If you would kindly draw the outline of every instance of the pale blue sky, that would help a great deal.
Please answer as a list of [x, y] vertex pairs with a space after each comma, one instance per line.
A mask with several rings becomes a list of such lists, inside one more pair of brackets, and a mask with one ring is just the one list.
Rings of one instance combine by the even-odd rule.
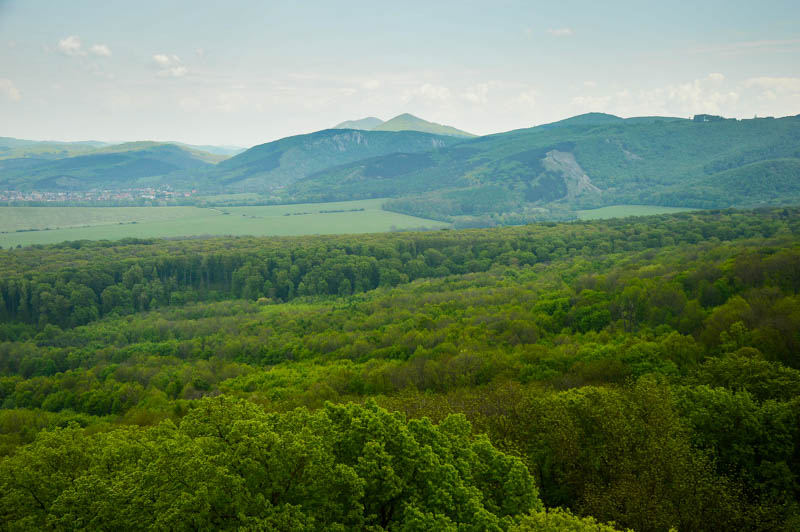
[[800, 114], [800, 2], [767, 0], [687, 2], [612, 1], [346, 1], [168, 1], [0, 0], [0, 136], [68, 140], [167, 140], [248, 146], [370, 115], [386, 119], [405, 112], [481, 134], [533, 126], [589, 111], [603, 111], [625, 116], [656, 115], [688, 116], [703, 112], [739, 117]]

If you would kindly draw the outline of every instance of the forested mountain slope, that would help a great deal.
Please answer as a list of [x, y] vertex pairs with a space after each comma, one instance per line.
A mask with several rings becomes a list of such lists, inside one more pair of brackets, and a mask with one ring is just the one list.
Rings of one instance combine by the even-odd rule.
[[533, 128], [477, 138], [431, 153], [412, 156], [392, 155], [360, 161], [314, 174], [290, 187], [288, 193], [296, 199], [331, 200], [390, 196], [404, 199], [388, 203], [388, 207], [401, 212], [448, 220], [458, 216], [482, 216], [515, 213], [523, 217], [548, 208], [582, 208], [618, 204], [646, 204], [703, 208], [791, 203], [800, 200], [800, 177], [796, 169], [800, 155], [800, 117], [772, 119], [698, 121], [657, 117], [627, 119], [595, 113]]
[[196, 178], [207, 187], [224, 191], [248, 190], [261, 192], [275, 189], [292, 183], [320, 170], [366, 158], [398, 152], [411, 153], [435, 151], [460, 141], [454, 137], [410, 131], [395, 132], [331, 129], [304, 135], [295, 136], [256, 146], [221, 163], [206, 175]]

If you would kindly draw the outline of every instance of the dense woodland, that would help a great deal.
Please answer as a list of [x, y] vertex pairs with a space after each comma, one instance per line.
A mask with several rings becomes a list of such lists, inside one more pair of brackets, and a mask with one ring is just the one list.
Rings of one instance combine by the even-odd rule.
[[800, 208], [778, 208], [753, 211], [711, 211], [628, 219], [475, 230], [357, 236], [81, 242], [0, 251], [0, 530], [87, 529], [470, 530], [796, 530], [800, 525]]

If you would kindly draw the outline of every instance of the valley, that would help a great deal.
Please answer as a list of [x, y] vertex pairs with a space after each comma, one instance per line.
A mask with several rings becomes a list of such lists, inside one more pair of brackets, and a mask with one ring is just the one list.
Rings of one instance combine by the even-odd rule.
[[[615, 205], [642, 205], [663, 213], [673, 209], [752, 207], [789, 204], [800, 202], [800, 153], [796, 140], [800, 134], [800, 117], [737, 120], [714, 117], [705, 121], [663, 117], [621, 118], [603, 113], [589, 113], [549, 124], [481, 137], [405, 114], [384, 122], [374, 117], [340, 123], [335, 128], [279, 139], [237, 153], [230, 148], [203, 147], [151, 142], [130, 142], [117, 145], [67, 144], [62, 152], [42, 152], [42, 145], [8, 138], [4, 141], [15, 156], [0, 159], [0, 185], [9, 206], [48, 204], [51, 198], [77, 198], [71, 205], [238, 207], [381, 200], [375, 230], [421, 227], [486, 227], [578, 219], [591, 209], [613, 209]], [[244, 220], [219, 222], [212, 232], [205, 231], [207, 213], [196, 213], [196, 221], [167, 223], [161, 231], [139, 226], [87, 230], [85, 237], [170, 236], [209, 234], [305, 234], [359, 231], [359, 222], [371, 223], [370, 218], [339, 216], [335, 225], [311, 223], [304, 229], [291, 223], [273, 223], [270, 230]], [[53, 242], [58, 238], [82, 238], [82, 233], [72, 230], [65, 233], [4, 237], [2, 245]], [[135, 186], [166, 192], [144, 196], [121, 192]], [[48, 198], [37, 202], [26, 198]]]

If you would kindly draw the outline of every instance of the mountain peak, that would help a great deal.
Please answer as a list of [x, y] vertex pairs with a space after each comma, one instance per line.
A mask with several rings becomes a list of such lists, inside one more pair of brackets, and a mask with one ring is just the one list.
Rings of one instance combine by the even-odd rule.
[[442, 135], [460, 137], [475, 137], [476, 135], [457, 129], [451, 126], [444, 125], [427, 121], [408, 113], [403, 113], [376, 127], [372, 130], [379, 131], [402, 131], [406, 130], [417, 131]]
[[367, 130], [371, 130], [379, 126], [385, 122], [377, 117], [370, 116], [362, 119], [345, 121], [333, 127], [332, 129], [346, 129]]
[[455, 137], [475, 137], [476, 135], [445, 125], [440, 124], [427, 121], [409, 113], [403, 113], [385, 122], [375, 117], [367, 117], [362, 119], [345, 121], [333, 127], [332, 129], [349, 129], [379, 131], [415, 131]]

